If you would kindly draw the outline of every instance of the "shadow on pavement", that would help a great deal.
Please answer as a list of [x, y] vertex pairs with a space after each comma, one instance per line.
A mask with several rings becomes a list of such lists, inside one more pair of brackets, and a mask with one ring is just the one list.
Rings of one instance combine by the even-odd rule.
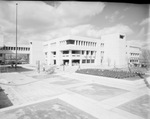
[[17, 66], [17, 68], [8, 66], [4, 67], [0, 67], [0, 72], [3, 73], [9, 73], [18, 72], [22, 72], [33, 71], [33, 69], [28, 69], [21, 66]]

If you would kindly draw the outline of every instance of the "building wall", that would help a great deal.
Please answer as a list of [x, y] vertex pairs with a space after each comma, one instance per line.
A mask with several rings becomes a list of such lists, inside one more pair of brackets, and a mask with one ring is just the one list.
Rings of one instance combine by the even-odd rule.
[[45, 62], [44, 57], [43, 46], [43, 42], [41, 41], [30, 41], [30, 64], [35, 65], [36, 65], [37, 61], [40, 61], [41, 64]]
[[105, 52], [103, 54], [103, 60], [102, 65], [104, 65], [116, 67], [127, 67], [126, 56], [126, 36], [124, 34], [120, 34], [116, 33], [118, 34], [114, 34], [106, 35], [101, 37], [102, 41], [100, 42], [104, 43], [104, 47], [100, 49], [102, 50], [101, 51]]
[[[82, 64], [82, 60], [87, 60], [93, 62], [91, 61], [95, 60], [94, 64], [98, 64], [98, 61], [100, 60], [96, 60], [100, 57], [98, 55], [100, 54], [98, 50], [99, 46], [100, 39], [93, 39], [81, 37], [75, 36], [67, 36], [65, 37], [64, 37], [52, 40], [44, 43], [45, 49], [44, 47], [45, 51], [43, 51], [49, 55], [45, 56], [46, 58], [47, 56], [47, 64], [53, 64], [55, 63], [54, 60], [56, 60], [56, 64], [56, 65], [60, 65], [64, 63], [64, 60], [69, 60], [69, 62], [73, 62], [71, 61], [73, 60], [80, 60], [76, 62], [80, 62], [78, 63]], [[73, 43], [69, 43], [70, 40], [72, 40], [75, 42]], [[74, 51], [79, 53], [77, 54], [72, 54]], [[68, 54], [63, 54], [64, 51], [68, 52]], [[89, 53], [87, 56], [86, 54], [87, 50]], [[93, 53], [93, 55], [89, 54], [91, 53]], [[69, 63], [69, 65], [73, 65], [70, 63]], [[84, 52], [84, 54], [81, 53]], [[57, 53], [56, 54], [56, 55], [53, 54]], [[46, 50], [47, 48], [47, 52]]]

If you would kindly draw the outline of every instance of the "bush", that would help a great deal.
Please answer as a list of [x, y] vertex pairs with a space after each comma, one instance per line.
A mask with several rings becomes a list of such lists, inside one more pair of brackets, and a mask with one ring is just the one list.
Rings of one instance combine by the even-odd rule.
[[45, 70], [45, 71], [47, 74], [51, 74], [55, 72], [55, 67], [50, 67]]

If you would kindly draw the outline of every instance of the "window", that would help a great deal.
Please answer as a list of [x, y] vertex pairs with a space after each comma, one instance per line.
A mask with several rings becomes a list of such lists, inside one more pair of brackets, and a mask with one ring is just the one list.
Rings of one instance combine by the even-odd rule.
[[56, 52], [53, 52], [53, 55], [56, 55]]
[[89, 51], [86, 51], [86, 55], [90, 54], [89, 53]]
[[105, 46], [104, 45], [104, 43], [101, 43], [101, 47]]
[[105, 51], [101, 51], [101, 54], [105, 53], [103, 52]]
[[90, 60], [87, 60], [87, 63], [90, 63]]
[[91, 60], [91, 63], [94, 63], [95, 60]]
[[124, 35], [120, 35], [120, 39], [123, 39], [124, 37]]
[[[69, 44], [74, 44], [75, 42], [75, 40], [67, 40], [66, 43]], [[80, 40], [79, 43], [80, 45]]]
[[82, 63], [86, 63], [86, 60], [82, 60]]
[[63, 51], [63, 54], [69, 54], [69, 51]]
[[91, 55], [95, 54], [94, 53], [94, 51], [91, 51]]
[[2, 54], [0, 54], [0, 57], [2, 57]]
[[82, 51], [82, 56], [84, 53], [84, 51]]

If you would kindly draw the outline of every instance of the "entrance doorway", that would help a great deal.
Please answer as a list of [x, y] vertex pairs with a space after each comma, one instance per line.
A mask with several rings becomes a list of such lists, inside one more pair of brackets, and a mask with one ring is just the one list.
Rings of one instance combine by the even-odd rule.
[[63, 60], [63, 65], [69, 65], [69, 60]]
[[54, 64], [56, 64], [56, 60], [54, 60]]
[[75, 66], [80, 64], [80, 60], [72, 60], [72, 66]]

